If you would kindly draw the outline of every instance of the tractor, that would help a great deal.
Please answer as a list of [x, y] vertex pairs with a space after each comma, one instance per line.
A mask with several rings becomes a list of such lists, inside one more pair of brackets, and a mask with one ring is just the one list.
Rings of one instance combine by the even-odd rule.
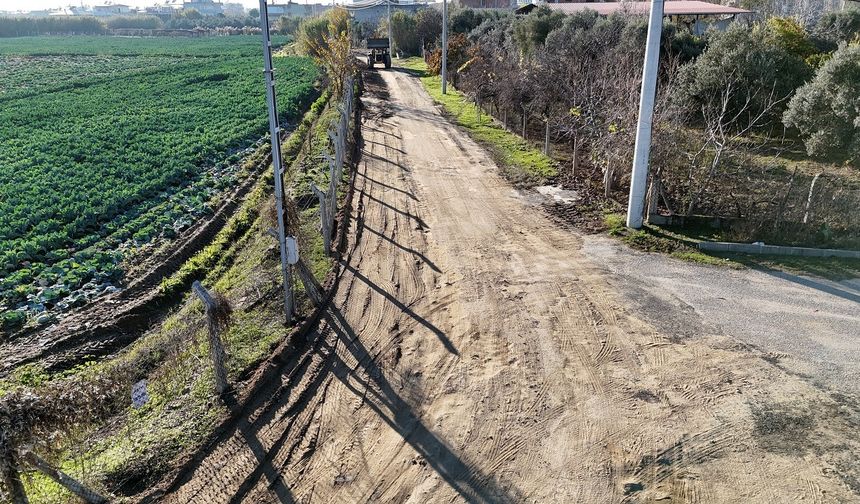
[[367, 48], [369, 51], [367, 58], [367, 63], [369, 68], [373, 68], [376, 63], [383, 63], [386, 69], [391, 69], [391, 58], [389, 40], [388, 38], [367, 38]]

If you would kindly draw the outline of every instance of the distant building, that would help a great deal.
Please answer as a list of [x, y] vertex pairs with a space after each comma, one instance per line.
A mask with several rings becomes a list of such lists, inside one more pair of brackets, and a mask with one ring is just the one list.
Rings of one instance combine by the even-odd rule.
[[94, 5], [92, 8], [92, 15], [102, 17], [121, 15], [126, 15], [131, 13], [131, 9], [129, 6], [121, 4], [114, 4], [109, 3], [101, 5]]
[[[370, 7], [354, 10], [350, 10], [350, 14], [356, 22], [367, 22], [375, 24], [381, 19], [387, 15], [388, 9], [386, 4], [381, 4]], [[402, 10], [412, 14], [420, 10], [428, 7], [432, 4], [424, 3], [391, 3], [391, 9], [392, 13], [397, 10]]]
[[59, 8], [54, 10], [49, 13], [49, 16], [53, 17], [66, 16], [73, 16], [77, 15], [76, 11], [71, 8]]
[[[675, 0], [664, 3], [664, 16], [676, 22], [689, 26], [692, 33], [699, 35], [704, 33], [711, 28], [724, 31], [738, 16], [752, 15], [752, 11], [696, 0]], [[630, 2], [580, 2], [550, 3], [546, 4], [550, 9], [568, 14], [579, 12], [587, 9], [595, 11], [600, 15], [607, 16], [617, 12], [623, 12], [646, 16], [650, 10], [650, 2], [640, 1]], [[516, 10], [516, 14], [527, 14], [538, 7], [534, 3], [520, 7]]]
[[333, 6], [324, 4], [312, 4], [296, 3], [291, 1], [283, 4], [272, 4], [268, 5], [267, 9], [270, 19], [275, 19], [282, 16], [295, 17], [311, 17], [322, 13], [330, 9]]
[[178, 10], [168, 5], [156, 5], [145, 8], [145, 13], [149, 15], [153, 15], [161, 17], [168, 17], [174, 14]]
[[485, 8], [508, 9], [516, 8], [518, 4], [517, 0], [458, 0], [461, 6], [475, 9], [478, 8]]
[[214, 0], [168, 0], [165, 5], [177, 11], [188, 10], [194, 10], [205, 16], [213, 16], [220, 15], [224, 13], [223, 5], [219, 2], [215, 2]]

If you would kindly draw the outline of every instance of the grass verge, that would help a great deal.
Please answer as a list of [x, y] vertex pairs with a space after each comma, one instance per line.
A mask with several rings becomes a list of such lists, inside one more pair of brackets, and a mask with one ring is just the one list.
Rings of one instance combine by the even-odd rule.
[[744, 254], [718, 254], [701, 251], [697, 248], [699, 242], [709, 240], [720, 240], [719, 232], [709, 227], [668, 228], [649, 224], [645, 224], [641, 230], [631, 230], [625, 227], [625, 219], [623, 214], [611, 212], [604, 214], [603, 223], [609, 235], [618, 237], [630, 247], [641, 251], [663, 253], [675, 258], [689, 262], [740, 269], [744, 268], [777, 270], [793, 274], [811, 275], [838, 281], [860, 277], [860, 260], [856, 259]]
[[558, 172], [554, 161], [517, 135], [506, 130], [494, 121], [489, 114], [481, 113], [478, 107], [452, 86], [448, 86], [447, 95], [441, 93], [441, 77], [429, 75], [424, 61], [416, 56], [398, 61], [397, 65], [408, 70], [416, 75], [435, 102], [439, 103], [456, 124], [465, 129], [471, 137], [487, 148], [502, 169], [505, 176], [517, 185], [526, 186], [540, 185], [557, 176]]

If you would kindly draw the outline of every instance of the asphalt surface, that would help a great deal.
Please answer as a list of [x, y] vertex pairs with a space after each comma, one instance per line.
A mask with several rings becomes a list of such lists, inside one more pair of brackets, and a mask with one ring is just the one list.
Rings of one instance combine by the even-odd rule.
[[741, 270], [688, 263], [661, 255], [637, 252], [605, 237], [586, 237], [583, 248], [587, 256], [611, 272], [607, 277], [637, 310], [657, 326], [678, 338], [692, 338], [709, 333], [729, 336], [769, 354], [772, 362], [808, 380], [817, 386], [843, 393], [860, 394], [860, 278], [838, 282], [814, 277], [801, 276], [773, 270]]

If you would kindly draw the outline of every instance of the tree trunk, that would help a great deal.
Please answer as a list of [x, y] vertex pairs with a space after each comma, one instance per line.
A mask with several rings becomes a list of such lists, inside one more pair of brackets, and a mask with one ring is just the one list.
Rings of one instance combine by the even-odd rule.
[[604, 172], [604, 183], [605, 197], [609, 198], [611, 193], [612, 187], [612, 183], [614, 176], [614, 168], [607, 166]]
[[722, 148], [717, 148], [714, 159], [712, 162], [708, 175], [705, 181], [693, 197], [687, 210], [686, 216], [690, 218], [693, 214], [704, 191], [709, 185], [715, 174], [720, 163], [723, 150]]
[[571, 174], [574, 178], [578, 170], [579, 154], [579, 148], [578, 137], [574, 136], [573, 141], [572, 171]]
[[814, 189], [819, 178], [823, 174], [819, 172], [814, 177], [811, 183], [806, 204], [805, 209], [803, 220], [803, 224], [807, 224], [809, 219], [810, 211], [811, 206], [814, 193]]
[[525, 111], [526, 110], [523, 110], [522, 121], [522, 135], [521, 135], [523, 139], [527, 139], [526, 125], [527, 119], [527, 115]]
[[549, 157], [550, 152], [550, 124], [548, 118], [545, 122], [546, 126], [545, 127], [545, 133], [544, 154]]

